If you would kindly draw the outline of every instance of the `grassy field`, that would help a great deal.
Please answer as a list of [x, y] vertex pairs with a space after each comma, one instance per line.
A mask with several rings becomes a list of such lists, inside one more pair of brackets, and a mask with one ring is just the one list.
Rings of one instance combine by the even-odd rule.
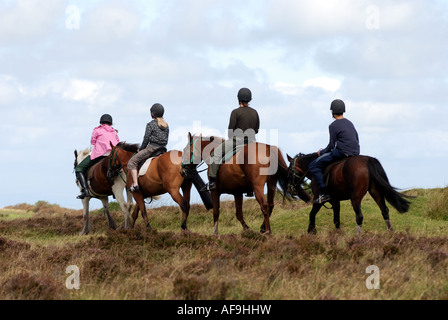
[[[199, 205], [193, 205], [188, 222], [190, 233], [180, 232], [181, 215], [178, 207], [164, 207], [150, 210], [150, 222], [157, 231], [147, 232], [140, 217], [134, 230], [107, 231], [107, 223], [101, 211], [94, 211], [92, 215], [92, 235], [78, 236], [82, 226], [82, 212], [62, 208], [57, 205], [40, 202], [33, 205], [23, 204], [0, 210], [0, 299], [66, 299], [70, 300], [99, 299], [126, 300], [130, 299], [211, 300], [259, 300], [336, 299], [347, 300], [406, 299], [429, 300], [448, 299], [448, 188], [425, 190], [411, 190], [406, 193], [415, 197], [410, 212], [401, 215], [391, 208], [391, 220], [396, 232], [387, 232], [379, 210], [371, 198], [366, 197], [363, 203], [364, 218], [363, 234], [356, 235], [355, 215], [348, 202], [343, 203], [341, 215], [342, 230], [334, 231], [332, 210], [321, 211], [317, 217], [317, 235], [307, 235], [309, 206], [301, 202], [285, 202], [278, 198], [271, 220], [273, 235], [266, 237], [258, 232], [263, 219], [255, 200], [246, 200], [244, 204], [245, 218], [252, 230], [244, 232], [235, 217], [232, 201], [222, 203], [219, 236], [212, 236], [212, 214]], [[80, 290], [67, 290], [66, 281], [71, 274], [66, 272], [67, 266], [77, 266], [80, 273]], [[365, 272], [369, 266], [376, 266], [379, 289], [368, 289], [366, 284], [372, 274]], [[122, 224], [123, 218], [117, 205], [113, 205], [113, 215], [118, 225]]]

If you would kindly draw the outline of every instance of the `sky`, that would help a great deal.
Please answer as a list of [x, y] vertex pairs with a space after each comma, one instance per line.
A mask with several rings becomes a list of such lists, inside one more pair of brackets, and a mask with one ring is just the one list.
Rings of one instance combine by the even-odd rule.
[[[251, 88], [253, 95], [251, 106], [258, 111], [261, 119], [260, 141], [279, 146], [284, 156], [314, 152], [327, 146], [329, 140], [328, 127], [333, 120], [329, 108], [334, 99], [343, 99], [347, 106], [346, 117], [355, 124], [360, 137], [361, 153], [377, 158], [383, 165], [392, 185], [400, 189], [444, 187], [448, 185], [448, 40], [448, 1], [326, 0], [130, 0], [0, 0], [0, 135], [2, 139], [1, 156], [0, 207], [44, 201], [75, 209], [82, 209], [73, 171], [74, 151], [90, 147], [90, 137], [102, 114], [111, 113], [121, 141], [141, 144], [147, 122], [151, 121], [149, 110], [154, 103], [164, 104], [171, 131], [168, 149], [182, 150], [186, 144], [188, 132], [225, 137], [231, 111], [238, 107], [237, 92], [242, 87]], [[94, 200], [91, 208], [101, 207], [101, 202]], [[200, 198], [194, 189], [193, 202]]]

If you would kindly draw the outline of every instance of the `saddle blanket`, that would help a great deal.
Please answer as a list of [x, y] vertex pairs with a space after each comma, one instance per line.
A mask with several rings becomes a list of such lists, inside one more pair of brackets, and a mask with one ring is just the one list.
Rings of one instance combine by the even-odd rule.
[[145, 161], [143, 165], [140, 167], [139, 172], [139, 176], [144, 176], [146, 174], [149, 167], [151, 163], [154, 158], [149, 158], [149, 159]]
[[224, 163], [228, 161], [234, 156], [242, 149], [246, 146], [244, 145], [237, 145], [233, 150], [228, 153], [223, 157], [222, 162]]

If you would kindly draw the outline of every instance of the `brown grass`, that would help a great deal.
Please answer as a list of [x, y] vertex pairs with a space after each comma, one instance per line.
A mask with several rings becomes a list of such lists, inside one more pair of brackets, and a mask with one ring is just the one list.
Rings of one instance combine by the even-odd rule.
[[[410, 223], [408, 227], [397, 222], [397, 232], [391, 233], [384, 231], [383, 222], [373, 223], [379, 213], [365, 215], [369, 225], [361, 236], [356, 236], [352, 223], [355, 214], [347, 210], [342, 231], [335, 231], [332, 225], [332, 216], [324, 213], [320, 215], [318, 235], [306, 235], [306, 213], [310, 208], [298, 203], [279, 203], [272, 217], [274, 235], [267, 237], [258, 232], [261, 218], [257, 205], [248, 200], [245, 204], [245, 217], [254, 230], [243, 232], [235, 217], [232, 203], [222, 203], [221, 236], [212, 236], [212, 215], [200, 206], [193, 206], [189, 221], [190, 233], [180, 232], [180, 213], [178, 208], [167, 207], [151, 210], [150, 219], [153, 226], [160, 230], [147, 232], [140, 217], [134, 230], [109, 231], [101, 211], [92, 215], [93, 235], [83, 237], [78, 235], [82, 225], [82, 212], [42, 203], [32, 206], [22, 205], [8, 209], [36, 212], [31, 218], [4, 220], [0, 219], [0, 299], [44, 299], [124, 299], [225, 300], [230, 299], [265, 300], [320, 299], [446, 299], [448, 295], [448, 239], [444, 222], [425, 220], [431, 228], [431, 232], [417, 229]], [[77, 265], [80, 270], [81, 290], [67, 290], [64, 283], [68, 276], [65, 272], [68, 265]], [[370, 264], [380, 267], [381, 290], [368, 290], [364, 284], [367, 278], [366, 269]], [[114, 210], [113, 215], [119, 226], [123, 215]], [[414, 218], [410, 212], [404, 219], [420, 219], [420, 213]]]

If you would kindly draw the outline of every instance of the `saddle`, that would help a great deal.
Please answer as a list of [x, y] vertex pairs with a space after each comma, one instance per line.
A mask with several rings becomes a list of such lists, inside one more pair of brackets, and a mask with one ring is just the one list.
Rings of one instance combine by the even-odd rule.
[[139, 176], [144, 176], [146, 173], [153, 159], [162, 155], [167, 152], [167, 149], [165, 147], [161, 147], [161, 148], [155, 150], [150, 156], [147, 160], [142, 163], [139, 164], [138, 168]]
[[242, 149], [246, 146], [244, 145], [238, 145], [231, 151], [223, 156], [222, 163], [224, 163], [229, 160], [234, 156]]
[[352, 157], [345, 157], [345, 158], [337, 160], [336, 160], [332, 162], [327, 166], [323, 172], [323, 175], [325, 183], [328, 187], [328, 181], [329, 183], [331, 169], [335, 166], [346, 161], [348, 161], [346, 160]]

